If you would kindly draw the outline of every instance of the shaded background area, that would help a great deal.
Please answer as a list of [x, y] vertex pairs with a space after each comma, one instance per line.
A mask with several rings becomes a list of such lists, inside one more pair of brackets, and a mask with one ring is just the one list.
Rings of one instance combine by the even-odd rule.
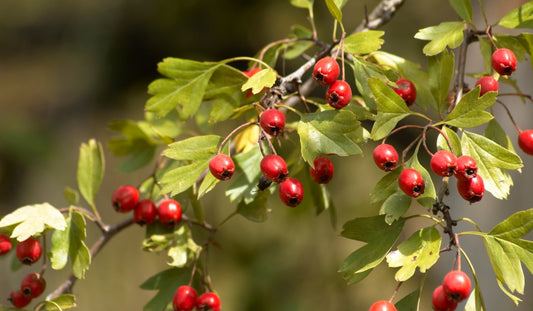
[[[0, 4], [0, 195], [0, 216], [20, 206], [47, 201], [58, 207], [66, 205], [61, 195], [65, 186], [75, 187], [78, 150], [80, 143], [94, 137], [105, 145], [113, 134], [105, 128], [110, 121], [120, 119], [142, 119], [148, 83], [157, 77], [156, 63], [168, 56], [201, 60], [217, 60], [242, 55], [251, 56], [268, 43], [285, 37], [294, 23], [307, 26], [306, 11], [289, 6], [289, 0], [202, 0], [104, 1], [100, 0], [52, 1], [3, 0]], [[315, 216], [312, 209], [288, 209], [271, 199], [272, 214], [267, 222], [258, 224], [236, 217], [216, 235], [221, 248], [212, 252], [210, 269], [214, 286], [222, 297], [224, 310], [367, 310], [373, 301], [390, 297], [396, 285], [392, 271], [383, 265], [358, 285], [347, 286], [337, 271], [341, 260], [361, 245], [339, 237], [340, 228], [332, 228], [327, 215]], [[150, 276], [165, 268], [167, 258], [139, 251], [144, 230], [133, 225], [111, 241], [95, 259], [86, 278], [75, 286], [80, 310], [139, 310], [156, 293], [142, 290], [137, 287]], [[447, 1], [408, 1], [386, 27], [384, 50], [424, 64], [425, 60], [421, 52], [424, 42], [412, 38], [418, 29], [456, 18]], [[331, 186], [340, 224], [356, 216], [375, 215], [379, 207], [369, 205], [368, 192], [383, 173], [373, 167], [371, 156], [335, 159], [336, 174]], [[530, 191], [533, 160], [524, 155], [525, 167], [522, 174], [513, 174], [516, 186], [507, 201], [496, 201], [489, 195], [480, 203], [470, 206], [452, 193], [450, 205], [458, 207], [461, 216], [479, 219], [480, 226], [486, 231], [514, 211], [531, 207]], [[529, 310], [532, 277], [527, 278], [525, 300], [517, 309], [498, 287], [480, 239], [467, 237], [460, 242], [475, 262], [489, 310]], [[97, 203], [107, 223], [115, 223], [124, 217], [112, 211], [108, 200], [116, 186], [125, 183], [137, 183], [147, 176], [147, 169], [130, 175], [119, 172], [114, 168], [121, 162], [106, 151], [107, 171]], [[25, 267], [15, 273], [9, 270], [11, 257], [0, 259], [0, 300], [17, 287], [23, 275], [38, 268]], [[351, 1], [343, 11], [347, 29], [354, 29], [364, 17], [364, 5], [371, 10], [379, 0]], [[206, 197], [206, 209], [215, 223], [233, 210], [229, 203], [218, 203], [223, 190], [220, 186]], [[443, 254], [440, 264], [428, 275], [424, 305], [430, 303], [431, 291], [452, 266], [453, 254]], [[509, 1], [485, 0], [489, 22], [495, 22], [507, 12], [527, 1]], [[510, 98], [504, 101], [518, 111], [514, 116], [522, 128], [533, 128], [532, 107]], [[524, 92], [533, 94], [531, 65], [528, 60], [520, 64], [515, 76]], [[320, 35], [325, 40], [330, 39], [331, 19], [322, 1], [317, 1], [317, 25], [327, 25]], [[468, 56], [468, 71], [482, 71], [482, 60], [473, 44]], [[48, 271], [47, 276], [49, 289], [55, 288], [68, 274], [64, 271]], [[512, 127], [503, 110], [497, 107], [494, 111], [502, 125], [512, 133]], [[415, 277], [401, 287], [399, 298], [415, 289], [418, 283]], [[97, 238], [96, 226], [88, 225], [89, 245]], [[425, 212], [419, 207], [413, 206], [413, 213]], [[480, 13], [475, 15], [478, 25], [482, 25]]]

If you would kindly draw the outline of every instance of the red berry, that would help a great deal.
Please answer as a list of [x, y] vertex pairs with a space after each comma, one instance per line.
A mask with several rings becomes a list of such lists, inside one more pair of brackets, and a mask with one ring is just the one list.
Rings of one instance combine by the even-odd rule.
[[42, 249], [38, 239], [32, 236], [27, 239], [23, 241], [18, 243], [16, 247], [16, 255], [20, 262], [26, 265], [30, 265], [40, 259], [42, 253]]
[[200, 311], [219, 311], [220, 309], [221, 304], [220, 299], [217, 294], [216, 294], [212, 292], [206, 292], [199, 296], [197, 302], [197, 309]]
[[268, 109], [263, 112], [260, 117], [260, 125], [263, 130], [272, 136], [277, 136], [282, 133], [285, 127], [285, 117], [283, 113], [278, 110], [274, 109]]
[[406, 102], [407, 106], [411, 106], [414, 102], [416, 98], [416, 88], [413, 83], [409, 80], [401, 78], [401, 79], [397, 80], [396, 83], [397, 87], [392, 89]]
[[402, 191], [409, 196], [413, 197], [417, 197], [424, 193], [425, 187], [425, 183], [421, 174], [415, 169], [411, 168], [407, 168], [402, 171], [399, 176], [398, 179], [399, 186]]
[[260, 163], [260, 168], [264, 176], [268, 179], [274, 182], [279, 183], [283, 181], [288, 175], [288, 171], [287, 166], [285, 161], [282, 157], [273, 154], [269, 154], [262, 159]]
[[459, 179], [469, 179], [476, 176], [477, 175], [477, 171], [478, 169], [476, 161], [471, 157], [467, 155], [463, 155], [459, 157], [458, 157], [456, 162], [456, 166], [455, 177]]
[[229, 155], [223, 154], [218, 154], [212, 158], [209, 163], [209, 168], [212, 175], [216, 178], [220, 180], [227, 180], [231, 178], [234, 173], [235, 169], [235, 165], [233, 161]]
[[447, 177], [452, 176], [455, 172], [457, 159], [455, 155], [445, 150], [440, 150], [434, 154], [430, 162], [430, 166], [433, 171], [438, 175], [443, 177]]
[[172, 199], [165, 199], [159, 203], [158, 210], [159, 221], [165, 226], [170, 227], [179, 224], [181, 220], [182, 212], [180, 203]]
[[26, 296], [20, 291], [12, 291], [8, 300], [12, 303], [14, 307], [18, 308], [22, 308], [26, 306], [31, 302], [32, 298], [28, 296]]
[[298, 179], [294, 178], [288, 178], [284, 180], [286, 181], [281, 182], [278, 189], [279, 195], [281, 199], [286, 205], [291, 207], [295, 207], [300, 204], [303, 199], [304, 191], [302, 183]]
[[11, 250], [12, 246], [12, 243], [10, 238], [8, 235], [0, 233], [0, 255], [3, 255], [7, 253]]
[[346, 82], [342, 80], [338, 80], [331, 84], [326, 93], [326, 99], [330, 106], [336, 109], [340, 109], [345, 106], [349, 103], [352, 97], [352, 93], [350, 85]]
[[395, 169], [397, 165], [399, 157], [397, 152], [393, 146], [388, 144], [380, 144], [374, 149], [373, 154], [373, 158], [377, 166], [381, 169], [385, 171], [391, 171]]
[[522, 151], [530, 155], [533, 155], [533, 130], [529, 130], [521, 131], [518, 137], [518, 144]]
[[470, 279], [467, 274], [459, 270], [453, 270], [448, 273], [445, 277], [442, 284], [443, 289], [445, 293], [449, 299], [455, 302], [459, 302], [465, 299], [469, 296], [471, 289], [471, 283]]
[[310, 167], [310, 172], [313, 178], [317, 183], [321, 184], [325, 184], [329, 183], [333, 176], [334, 170], [333, 165], [329, 159], [322, 157], [318, 157], [313, 161], [314, 168]]
[[480, 88], [480, 96], [481, 96], [488, 92], [492, 91], [497, 92], [499, 88], [499, 84], [498, 81], [491, 76], [483, 76], [478, 79], [475, 85], [478, 86], [479, 84]]
[[495, 51], [492, 55], [492, 68], [501, 75], [510, 75], [516, 70], [517, 62], [515, 55], [511, 50], [504, 48], [500, 48]]
[[330, 57], [324, 57], [315, 64], [312, 76], [317, 82], [324, 86], [333, 84], [337, 79], [340, 73], [340, 68], [337, 62], [334, 58]]
[[[257, 68], [253, 68], [249, 71], [243, 71], [243, 75], [244, 74], [249, 78], [251, 77], [262, 70], [261, 68], [255, 67]], [[251, 90], [247, 90], [246, 97], [247, 98], [248, 98], [254, 95]], [[263, 88], [260, 93], [265, 92], [263, 91], [267, 88]]]
[[118, 187], [115, 191], [112, 196], [112, 202], [114, 209], [118, 212], [124, 213], [133, 210], [137, 204], [139, 199], [139, 194], [138, 189], [134, 187], [129, 185], [125, 185]]
[[137, 205], [134, 210], [134, 220], [136, 224], [143, 225], [148, 225], [154, 222], [157, 216], [157, 209], [154, 203], [150, 199], [146, 199], [140, 201]]
[[376, 302], [370, 307], [369, 311], [395, 311], [397, 310], [395, 306], [390, 302], [385, 300], [381, 300]]
[[30, 273], [25, 276], [21, 282], [20, 289], [24, 295], [33, 298], [40, 296], [44, 291], [46, 287], [46, 283], [45, 279], [41, 277], [39, 273]]
[[182, 285], [175, 291], [172, 302], [174, 311], [191, 311], [196, 307], [197, 303], [198, 295], [196, 290], [192, 286]]
[[434, 290], [432, 298], [433, 310], [438, 311], [451, 311], [455, 310], [457, 306], [457, 302], [450, 300], [448, 296], [445, 292], [443, 288], [443, 285], [440, 285]]
[[484, 194], [484, 183], [482, 178], [480, 175], [476, 175], [476, 176], [469, 179], [461, 178], [457, 180], [457, 187], [458, 191], [462, 198], [471, 203], [477, 202], [481, 200]]

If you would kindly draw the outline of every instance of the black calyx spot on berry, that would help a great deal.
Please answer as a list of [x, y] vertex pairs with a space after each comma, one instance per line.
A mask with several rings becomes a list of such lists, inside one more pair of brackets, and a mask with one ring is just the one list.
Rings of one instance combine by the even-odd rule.
[[509, 66], [505, 67], [502, 71], [502, 74], [505, 75], [511, 75], [513, 72], [513, 68]]
[[299, 205], [300, 201], [301, 200], [297, 197], [293, 197], [289, 198], [287, 202], [289, 206], [295, 207], [295, 206]]

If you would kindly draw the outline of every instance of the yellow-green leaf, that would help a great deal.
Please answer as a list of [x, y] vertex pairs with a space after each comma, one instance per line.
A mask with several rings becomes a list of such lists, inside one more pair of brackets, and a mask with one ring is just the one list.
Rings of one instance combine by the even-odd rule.
[[17, 238], [18, 241], [23, 241], [31, 236], [40, 234], [49, 229], [64, 230], [67, 226], [64, 216], [54, 207], [48, 203], [43, 203], [41, 204], [29, 205], [18, 208], [11, 213], [3, 217], [0, 223], [0, 227], [9, 227], [14, 226], [11, 236], [13, 238]]
[[447, 47], [453, 49], [459, 46], [464, 39], [463, 30], [463, 22], [443, 22], [437, 26], [433, 26], [421, 29], [416, 33], [414, 38], [431, 41], [424, 46], [423, 51], [427, 56], [432, 56], [440, 53]]

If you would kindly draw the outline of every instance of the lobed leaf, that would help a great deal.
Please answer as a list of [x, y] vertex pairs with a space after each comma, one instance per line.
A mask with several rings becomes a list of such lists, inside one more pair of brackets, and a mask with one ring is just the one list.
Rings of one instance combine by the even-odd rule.
[[399, 282], [405, 281], [412, 277], [417, 268], [419, 268], [420, 272], [424, 273], [435, 264], [439, 257], [441, 242], [441, 236], [437, 229], [433, 227], [427, 227], [417, 231], [406, 240], [399, 245], [397, 250], [390, 252], [387, 256], [387, 262], [390, 267], [400, 267], [400, 268], [395, 275], [395, 279]]
[[496, 25], [509, 28], [533, 28], [533, 2], [528, 2], [516, 9], [510, 12], [501, 19]]
[[464, 38], [463, 31], [463, 22], [443, 22], [437, 26], [433, 26], [421, 29], [415, 34], [415, 38], [423, 40], [429, 40], [430, 42], [425, 45], [423, 49], [424, 54], [431, 56], [439, 54], [447, 47], [453, 49], [459, 46], [462, 42]]
[[361, 32], [353, 34], [345, 38], [344, 43], [344, 47], [345, 51], [351, 54], [367, 54], [371, 53], [380, 49], [384, 42], [382, 37], [385, 33], [384, 31], [372, 30], [368, 30], [370, 31]]
[[276, 72], [272, 68], [268, 68], [260, 71], [255, 74], [251, 77], [242, 85], [241, 90], [244, 91], [251, 89], [253, 94], [257, 94], [261, 92], [265, 87], [269, 88], [273, 86], [276, 80]]
[[476, 127], [486, 123], [493, 119], [492, 115], [484, 110], [489, 108], [496, 102], [497, 92], [488, 92], [480, 97], [479, 95], [480, 91], [480, 87], [476, 87], [464, 95], [459, 102], [443, 122], [449, 126], [464, 127]]
[[78, 161], [77, 178], [78, 186], [81, 193], [85, 200], [94, 208], [94, 200], [102, 181], [105, 168], [105, 162], [102, 147], [100, 143], [93, 139], [91, 139], [87, 144], [83, 143], [80, 147], [79, 159]]
[[27, 205], [17, 209], [3, 217], [0, 221], [0, 228], [7, 227], [14, 227], [11, 234], [11, 238], [16, 238], [19, 242], [28, 239], [30, 236], [42, 234], [46, 229], [55, 229], [59, 231], [65, 230], [67, 227], [67, 223], [60, 211], [48, 203], [43, 203], [41, 204]]
[[363, 140], [363, 133], [360, 123], [352, 112], [345, 110], [336, 111], [330, 110], [304, 114], [297, 125], [297, 129], [300, 139], [302, 158], [311, 165], [316, 157], [322, 154], [334, 154], [342, 156], [361, 154], [362, 152], [357, 143]]
[[91, 256], [89, 250], [85, 244], [84, 241], [86, 237], [86, 225], [85, 218], [79, 212], [71, 211], [69, 216], [67, 219], [67, 225], [66, 229], [62, 231], [56, 230], [52, 236], [52, 246], [50, 252], [51, 267], [56, 270], [62, 269], [66, 266], [69, 257], [71, 260], [73, 275], [80, 279], [84, 278], [85, 274], [89, 267], [91, 262]]
[[185, 266], [189, 260], [193, 259], [196, 253], [200, 251], [201, 247], [196, 244], [193, 239], [192, 234], [188, 226], [179, 226], [178, 230], [174, 230], [173, 235], [172, 246], [168, 250], [168, 256], [173, 260], [167, 265], [180, 268]]

